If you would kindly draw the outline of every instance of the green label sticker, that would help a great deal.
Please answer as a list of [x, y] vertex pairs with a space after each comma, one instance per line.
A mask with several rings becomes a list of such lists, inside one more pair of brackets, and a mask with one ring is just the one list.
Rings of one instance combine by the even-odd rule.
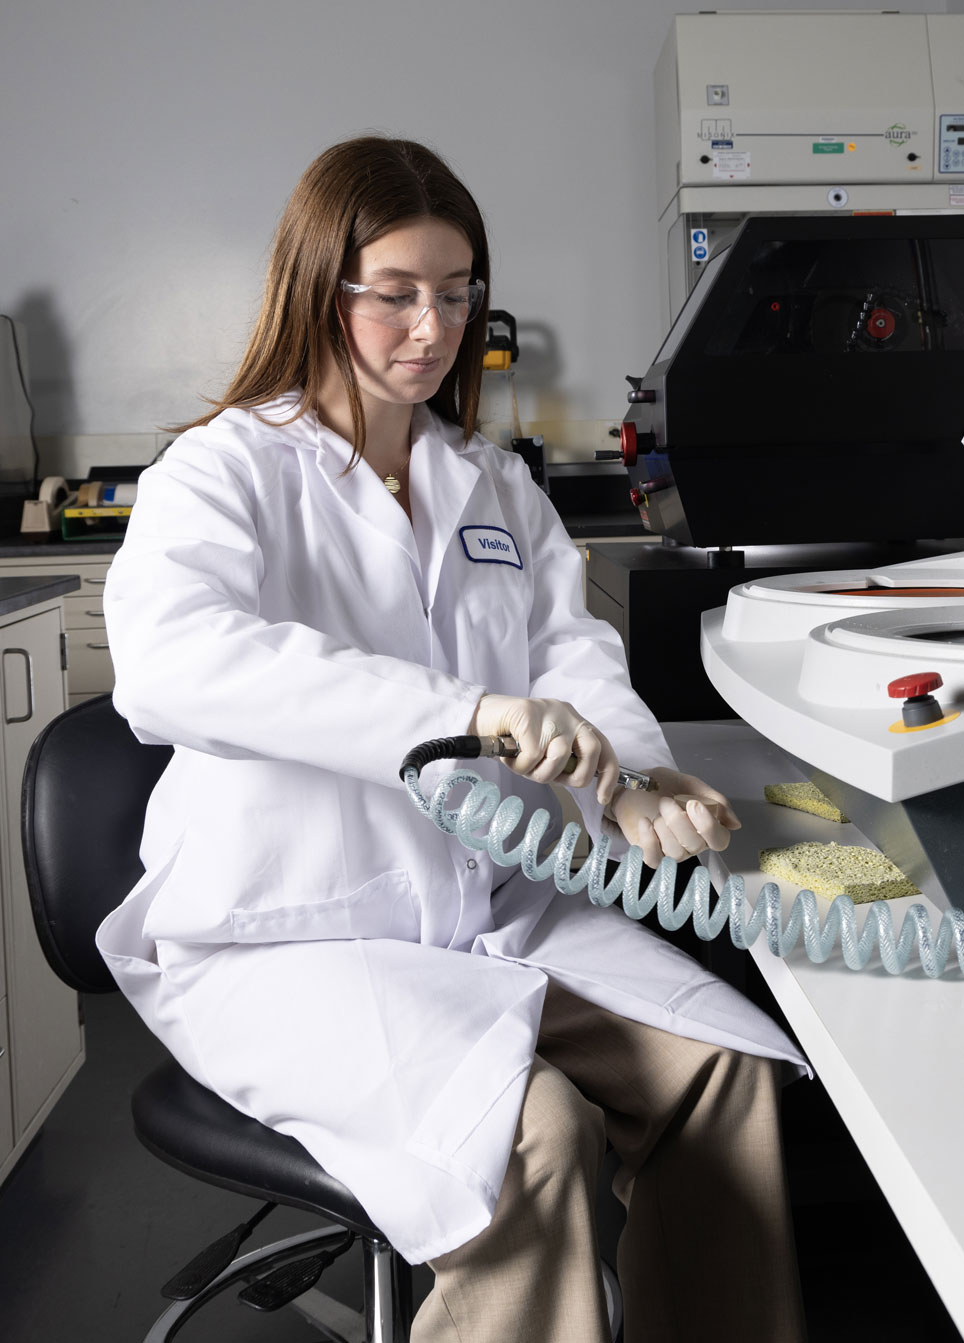
[[843, 142], [834, 142], [830, 143], [824, 142], [816, 142], [812, 144], [812, 152], [815, 154], [841, 154], [845, 151]]

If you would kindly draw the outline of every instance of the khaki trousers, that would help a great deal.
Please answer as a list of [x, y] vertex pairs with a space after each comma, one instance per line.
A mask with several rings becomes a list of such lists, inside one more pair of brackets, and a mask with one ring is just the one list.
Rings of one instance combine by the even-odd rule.
[[594, 1225], [597, 1180], [607, 1137], [622, 1162], [614, 1187], [628, 1210], [616, 1262], [624, 1303], [624, 1343], [799, 1343], [806, 1338], [784, 1174], [779, 1122], [780, 1064], [682, 1038], [611, 1014], [549, 983], [537, 1049], [506, 1177], [491, 1225], [466, 1244], [432, 1262], [436, 1280], [413, 1325], [412, 1343], [610, 1343]]

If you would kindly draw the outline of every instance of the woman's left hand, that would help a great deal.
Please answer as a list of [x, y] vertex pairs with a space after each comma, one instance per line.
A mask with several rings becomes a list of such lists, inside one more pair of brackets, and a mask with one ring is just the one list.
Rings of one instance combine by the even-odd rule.
[[680, 861], [708, 849], [720, 851], [729, 845], [731, 831], [740, 828], [740, 822], [725, 796], [696, 777], [663, 767], [654, 767], [647, 771], [658, 787], [658, 791], [618, 789], [608, 809], [627, 841], [640, 846], [646, 866], [655, 868], [664, 856]]

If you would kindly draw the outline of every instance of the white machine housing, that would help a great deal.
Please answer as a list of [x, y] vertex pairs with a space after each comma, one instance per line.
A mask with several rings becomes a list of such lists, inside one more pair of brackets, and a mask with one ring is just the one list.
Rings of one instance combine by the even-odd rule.
[[796, 13], [730, 12], [676, 16], [655, 68], [657, 147], [656, 185], [660, 220], [663, 328], [668, 330], [713, 248], [730, 236], [748, 214], [963, 211], [964, 203], [964, 15], [861, 11]]
[[[709, 679], [733, 710], [772, 741], [811, 766], [877, 798], [895, 802], [964, 783], [964, 629], [964, 552], [865, 572], [857, 570], [787, 575], [757, 579], [734, 587], [725, 606], [703, 614], [701, 654]], [[945, 713], [941, 723], [911, 731], [892, 729], [901, 722], [902, 701], [888, 696], [888, 685], [899, 678], [922, 672], [939, 672], [944, 685], [935, 693]]]

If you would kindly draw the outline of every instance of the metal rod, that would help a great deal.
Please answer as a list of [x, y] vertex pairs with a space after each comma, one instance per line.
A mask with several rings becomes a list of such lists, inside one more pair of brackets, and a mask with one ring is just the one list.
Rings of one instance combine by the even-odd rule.
[[366, 1323], [370, 1343], [399, 1343], [395, 1338], [393, 1288], [393, 1249], [388, 1242], [372, 1240], [366, 1237], [363, 1241]]

